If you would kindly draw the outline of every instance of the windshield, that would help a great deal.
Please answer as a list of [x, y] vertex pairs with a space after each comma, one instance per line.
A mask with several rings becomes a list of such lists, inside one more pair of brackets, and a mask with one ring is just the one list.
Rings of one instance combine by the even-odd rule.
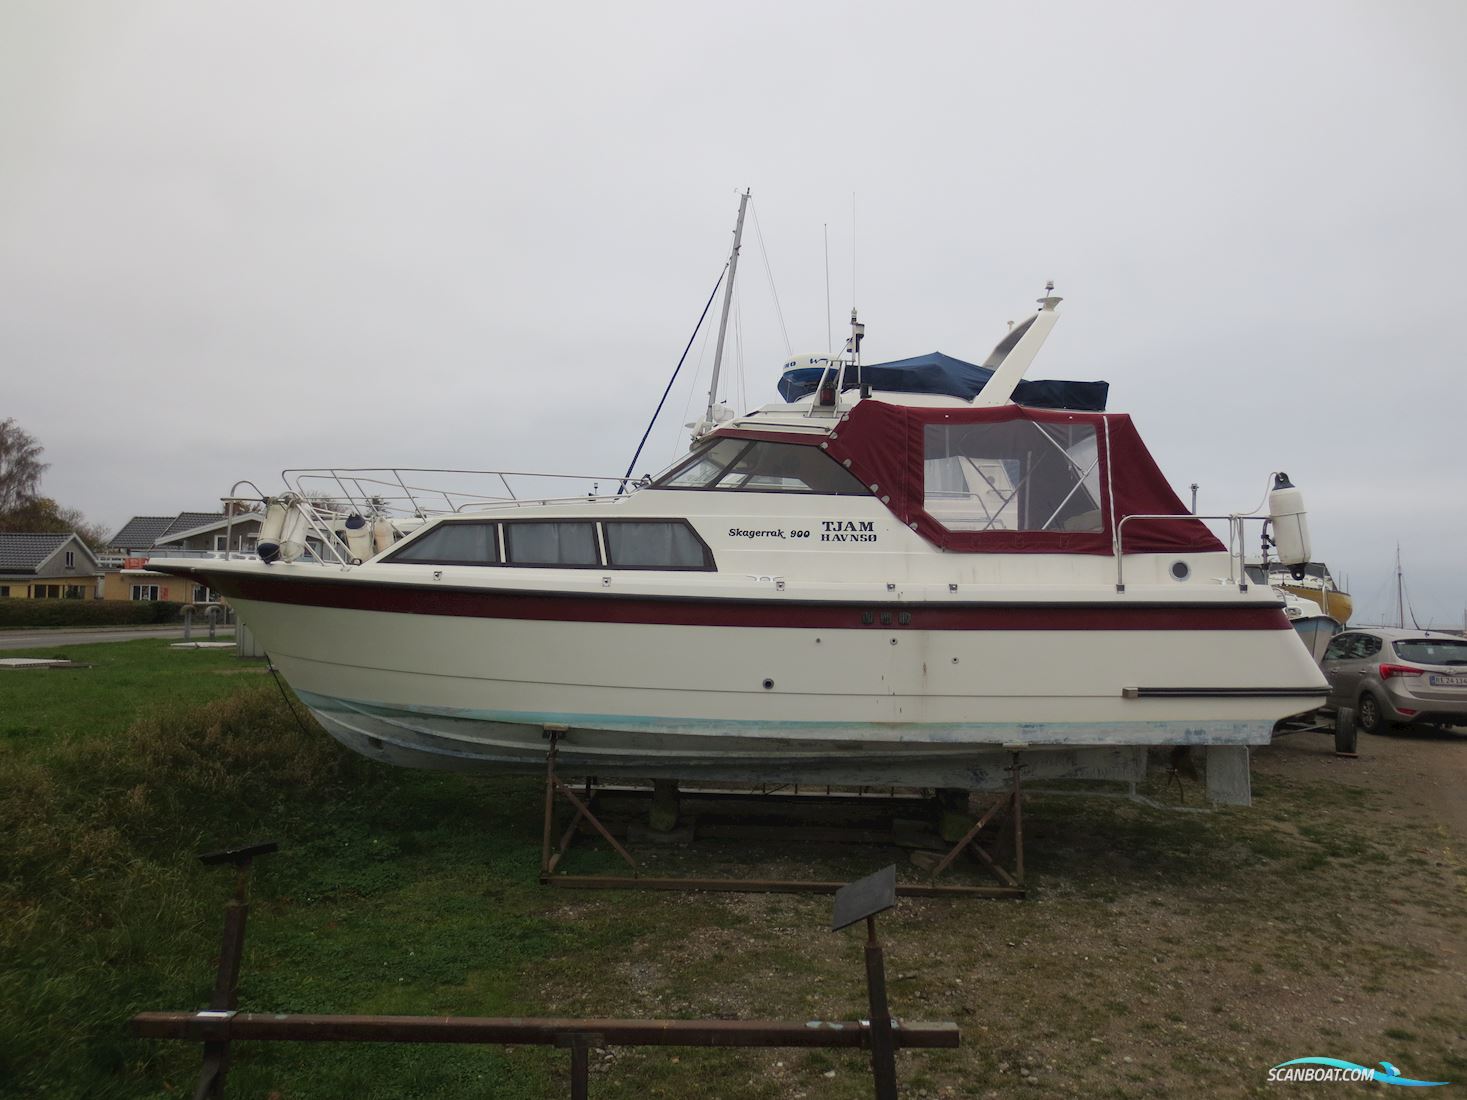
[[653, 483], [653, 488], [756, 492], [793, 492], [838, 495], [867, 495], [867, 489], [839, 463], [815, 446], [724, 438], [706, 446]]
[[1393, 642], [1396, 654], [1400, 659], [1422, 664], [1439, 665], [1467, 665], [1467, 640], [1429, 639], [1412, 639]]

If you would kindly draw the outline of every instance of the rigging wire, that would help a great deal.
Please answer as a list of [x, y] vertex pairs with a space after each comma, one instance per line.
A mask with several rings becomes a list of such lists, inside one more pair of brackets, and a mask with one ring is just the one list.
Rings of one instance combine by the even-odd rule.
[[273, 678], [288, 709], [302, 732], [308, 736], [315, 736], [294, 705], [276, 666], [267, 654], [267, 670]]
[[758, 217], [756, 204], [751, 200], [750, 204], [754, 225], [763, 263], [786, 346], [787, 355], [792, 355], [792, 347], [773, 276]]
[[701, 328], [729, 266], [726, 262], [711, 292], [695, 327], [676, 366], [653, 415], [640, 441], [621, 483], [618, 488], [618, 496], [623, 492], [646, 442], [681, 369], [689, 351]]
[[747, 411], [747, 403], [745, 377], [745, 361], [742, 326], [742, 295], [736, 291], [735, 302], [735, 370], [738, 386], [740, 403], [737, 412], [741, 413]]

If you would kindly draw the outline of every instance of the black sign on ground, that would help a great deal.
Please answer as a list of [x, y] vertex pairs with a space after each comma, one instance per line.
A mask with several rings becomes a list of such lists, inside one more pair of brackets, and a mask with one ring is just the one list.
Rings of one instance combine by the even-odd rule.
[[891, 908], [896, 904], [896, 868], [894, 864], [860, 880], [847, 884], [835, 893], [831, 931], [837, 931]]

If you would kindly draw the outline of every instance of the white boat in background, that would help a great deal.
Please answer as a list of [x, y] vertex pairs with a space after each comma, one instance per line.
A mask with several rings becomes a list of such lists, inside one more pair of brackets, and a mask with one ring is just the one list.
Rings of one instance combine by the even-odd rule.
[[1315, 661], [1320, 662], [1331, 639], [1343, 630], [1344, 624], [1331, 616], [1324, 613], [1314, 601], [1302, 598], [1287, 590], [1280, 588], [1279, 593], [1284, 602], [1284, 612]]
[[[691, 454], [657, 477], [614, 494], [518, 500], [510, 481], [475, 496], [458, 473], [432, 516], [415, 471], [326, 470], [291, 474], [291, 492], [271, 499], [260, 554], [276, 560], [153, 560], [149, 568], [193, 577], [226, 596], [300, 697], [331, 734], [359, 753], [393, 764], [483, 772], [542, 772], [553, 731], [560, 773], [592, 776], [981, 788], [1002, 786], [1017, 752], [1029, 778], [1141, 779], [1150, 746], [1196, 746], [1206, 751], [1209, 795], [1219, 802], [1248, 802], [1248, 746], [1266, 744], [1280, 719], [1313, 709], [1328, 688], [1269, 586], [1249, 583], [1242, 561], [1245, 515], [1225, 516], [1227, 545], [1178, 501], [1127, 415], [1098, 411], [1105, 385], [1021, 381], [1058, 313], [1049, 293], [980, 366], [939, 357], [872, 366], [860, 363], [861, 326], [854, 320], [845, 355], [792, 361], [780, 386], [788, 400], [724, 421], [710, 411]], [[1271, 518], [1282, 555], [1309, 558], [1298, 492], [1281, 480]], [[319, 560], [303, 551], [312, 539], [325, 547]]]

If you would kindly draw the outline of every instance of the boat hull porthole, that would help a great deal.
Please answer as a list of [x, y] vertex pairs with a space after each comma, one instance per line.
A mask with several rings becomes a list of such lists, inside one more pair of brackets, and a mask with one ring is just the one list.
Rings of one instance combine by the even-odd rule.
[[1172, 563], [1170, 567], [1170, 571], [1171, 575], [1175, 580], [1182, 581], [1186, 580], [1190, 574], [1190, 567], [1186, 562], [1178, 560]]

